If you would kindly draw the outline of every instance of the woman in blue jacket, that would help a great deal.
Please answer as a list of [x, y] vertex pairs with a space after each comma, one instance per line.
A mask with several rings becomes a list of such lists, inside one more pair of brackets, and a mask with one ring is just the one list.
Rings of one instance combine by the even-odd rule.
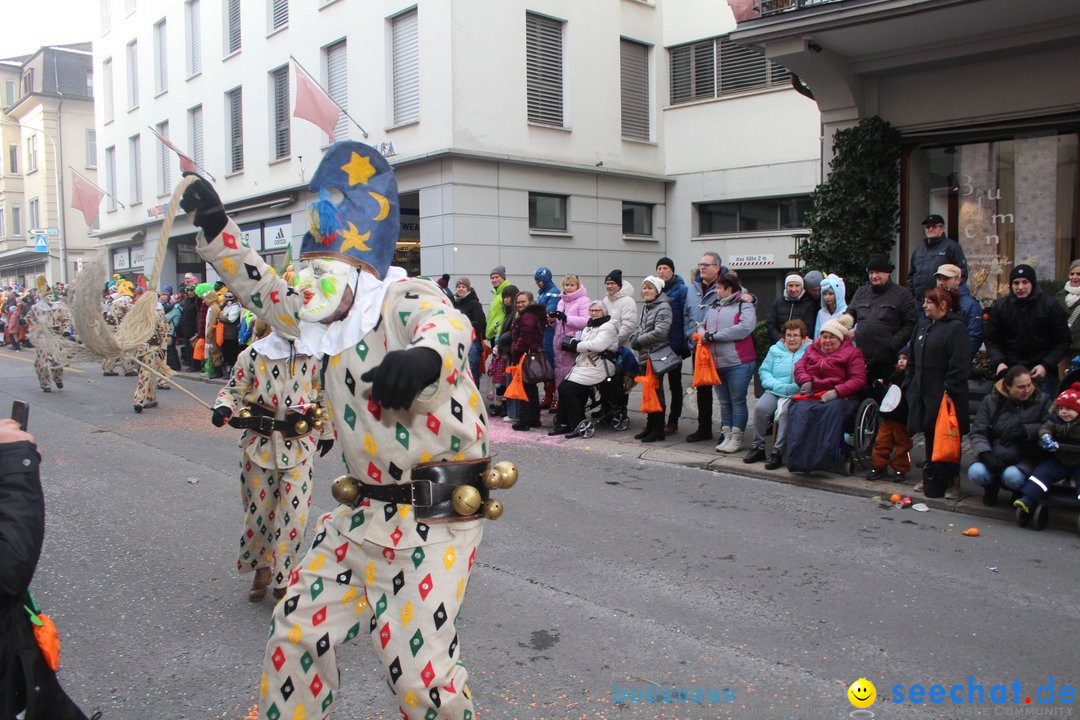
[[795, 378], [795, 365], [810, 344], [805, 323], [800, 318], [785, 322], [783, 337], [771, 346], [759, 369], [759, 376], [765, 392], [756, 404], [754, 414], [754, 434], [752, 450], [742, 459], [746, 463], [756, 463], [766, 458], [765, 449], [767, 431], [771, 420], [776, 420], [776, 432], [774, 444], [764, 467], [770, 470], [778, 468], [783, 464], [783, 453], [788, 405], [792, 396], [800, 390]]

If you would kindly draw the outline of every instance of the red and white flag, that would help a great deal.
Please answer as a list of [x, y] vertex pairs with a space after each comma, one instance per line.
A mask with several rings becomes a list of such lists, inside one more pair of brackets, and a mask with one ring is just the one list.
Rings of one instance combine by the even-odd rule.
[[292, 116], [306, 120], [314, 124], [324, 131], [333, 143], [335, 139], [334, 131], [339, 119], [341, 110], [322, 87], [309, 76], [294, 60], [296, 67], [296, 99]]
[[88, 226], [92, 226], [99, 212], [100, 203], [105, 194], [107, 194], [72, 168], [72, 196], [71, 207], [82, 212]]
[[148, 127], [151, 131], [164, 145], [175, 153], [179, 158], [181, 170], [185, 172], [198, 172], [198, 168], [195, 162], [187, 155], [176, 147], [169, 139], [158, 132], [153, 127]]

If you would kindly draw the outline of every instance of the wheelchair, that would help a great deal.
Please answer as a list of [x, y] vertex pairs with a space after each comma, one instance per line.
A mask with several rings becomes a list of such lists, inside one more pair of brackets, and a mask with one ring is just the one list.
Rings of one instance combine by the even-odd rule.
[[630, 422], [625, 401], [627, 390], [625, 382], [627, 376], [620, 372], [616, 372], [590, 388], [590, 398], [584, 407], [586, 416], [566, 437], [570, 439], [579, 437], [588, 439], [592, 437], [599, 426], [606, 425], [618, 431], [624, 431], [629, 428]]
[[858, 396], [854, 411], [846, 418], [842, 426], [842, 432], [834, 439], [831, 464], [817, 469], [852, 475], [862, 474], [872, 467], [871, 459], [879, 423], [879, 401], [868, 389]]

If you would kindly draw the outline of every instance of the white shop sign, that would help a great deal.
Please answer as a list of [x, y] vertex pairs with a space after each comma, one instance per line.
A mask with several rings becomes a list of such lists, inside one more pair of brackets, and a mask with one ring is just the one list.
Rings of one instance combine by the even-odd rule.
[[775, 264], [774, 255], [770, 254], [750, 254], [734, 255], [729, 258], [727, 265], [732, 268], [768, 267]]
[[291, 242], [291, 227], [292, 223], [290, 218], [286, 218], [278, 220], [269, 221], [264, 224], [263, 241], [264, 243], [263, 250], [269, 252], [274, 252], [281, 251], [290, 246]]

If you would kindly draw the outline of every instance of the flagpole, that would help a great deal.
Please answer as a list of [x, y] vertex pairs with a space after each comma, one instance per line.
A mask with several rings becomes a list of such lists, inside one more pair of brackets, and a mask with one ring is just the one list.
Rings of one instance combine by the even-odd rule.
[[[183, 153], [173, 144], [171, 140], [163, 136], [152, 127], [148, 125], [147, 128], [169, 149], [184, 159], [189, 160], [199, 173], [209, 177], [212, 182], [218, 182], [215, 177], [199, 165], [189, 156], [185, 153]], [[183, 169], [181, 161], [181, 169]]]
[[68, 168], [77, 175], [84, 181], [101, 192], [121, 207], [126, 209], [127, 206], [125, 205], [115, 197], [80, 173], [71, 166], [69, 164]]
[[343, 107], [333, 98], [322, 84], [291, 54], [290, 59], [299, 67], [301, 71], [325, 93], [327, 98], [336, 105], [343, 114], [359, 128], [364, 138], [368, 139], [368, 133], [360, 123], [353, 118], [344, 107]]

